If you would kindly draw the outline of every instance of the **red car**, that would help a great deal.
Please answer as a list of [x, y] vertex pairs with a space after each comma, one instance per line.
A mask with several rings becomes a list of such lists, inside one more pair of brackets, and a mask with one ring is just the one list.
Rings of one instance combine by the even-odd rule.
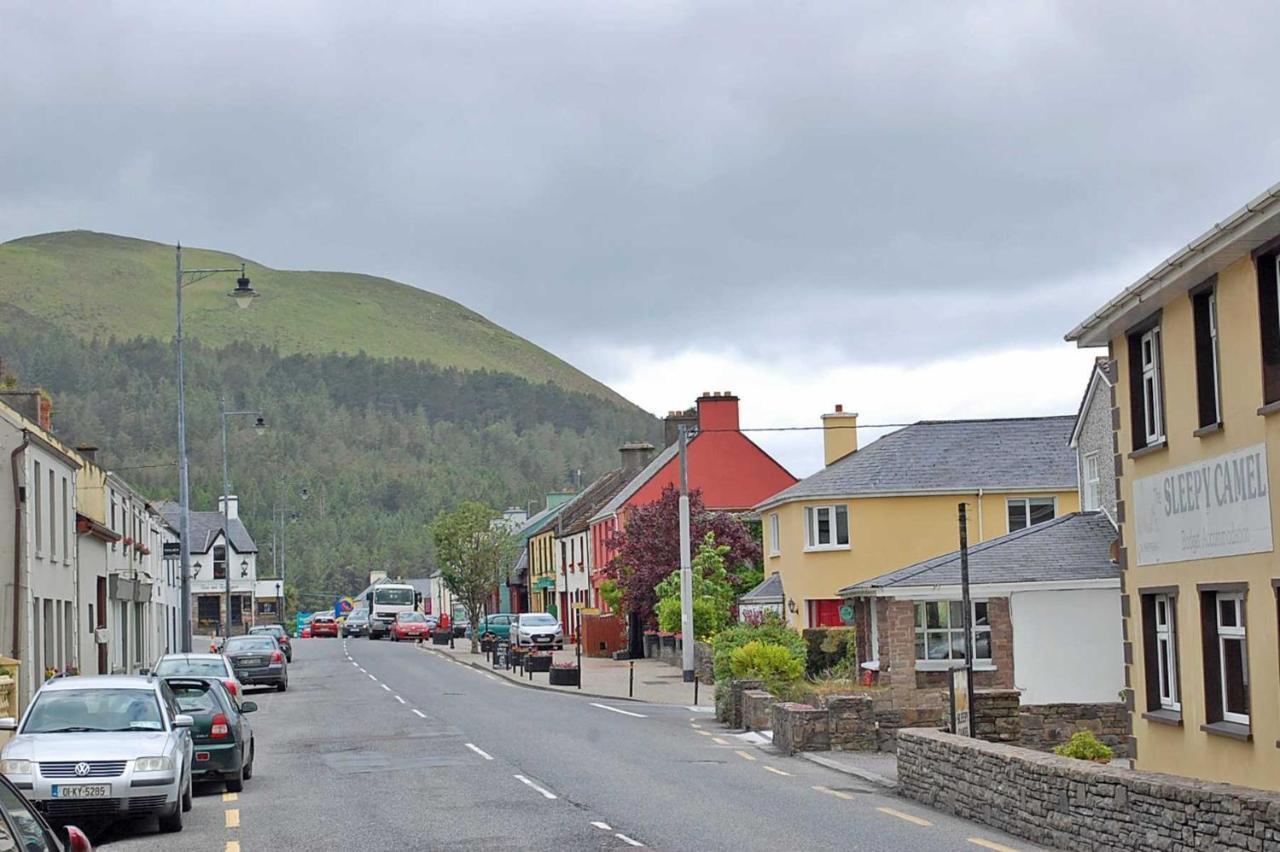
[[339, 628], [336, 619], [330, 615], [318, 615], [313, 618], [310, 626], [311, 630], [311, 637], [316, 638], [325, 636], [337, 638], [339, 634]]
[[431, 625], [422, 613], [414, 612], [403, 612], [398, 614], [390, 629], [390, 636], [392, 641], [409, 640], [423, 641], [431, 637]]

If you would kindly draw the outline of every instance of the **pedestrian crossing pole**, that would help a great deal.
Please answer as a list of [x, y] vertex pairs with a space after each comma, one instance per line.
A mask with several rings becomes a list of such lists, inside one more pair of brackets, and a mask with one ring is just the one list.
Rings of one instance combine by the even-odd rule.
[[687, 683], [694, 682], [694, 655], [695, 645], [694, 636], [690, 520], [687, 463], [687, 426], [680, 425], [678, 442], [680, 479], [679, 512], [681, 616], [682, 653], [683, 680]]

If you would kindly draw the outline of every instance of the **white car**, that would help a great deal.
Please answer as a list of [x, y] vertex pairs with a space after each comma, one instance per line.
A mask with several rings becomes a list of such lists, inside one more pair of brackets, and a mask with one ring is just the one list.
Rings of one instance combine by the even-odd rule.
[[58, 822], [87, 819], [129, 819], [157, 815], [161, 832], [182, 831], [184, 813], [192, 808], [192, 716], [180, 713], [173, 692], [161, 678], [123, 676], [62, 677], [49, 681], [37, 692], [19, 726], [13, 718], [0, 718], [0, 730], [18, 731], [0, 753], [0, 771], [47, 817]]
[[554, 648], [561, 651], [564, 646], [563, 630], [558, 619], [549, 613], [523, 613], [513, 616], [509, 635], [511, 645], [519, 647]]
[[188, 677], [215, 677], [221, 680], [238, 705], [243, 701], [244, 695], [243, 685], [238, 678], [229, 659], [221, 653], [164, 654], [155, 664], [149, 673], [161, 677], [181, 676]]

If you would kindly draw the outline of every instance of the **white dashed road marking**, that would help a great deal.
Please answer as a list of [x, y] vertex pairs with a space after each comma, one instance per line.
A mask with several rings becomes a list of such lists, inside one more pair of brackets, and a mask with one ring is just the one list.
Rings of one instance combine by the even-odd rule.
[[601, 830], [607, 831], [611, 831], [613, 829], [608, 824], [600, 821], [594, 821], [590, 824]]
[[483, 750], [471, 743], [465, 743], [466, 747], [486, 760], [493, 760], [493, 757]]
[[606, 705], [592, 702], [590, 706], [591, 706], [628, 716], [639, 718], [647, 718], [644, 714], [637, 713]]
[[415, 708], [411, 711], [418, 716], [423, 719], [427, 718], [425, 714], [421, 711]]
[[557, 799], [557, 795], [553, 793], [527, 777], [516, 773], [513, 777], [540, 793], [545, 798], [552, 800]]
[[406, 703], [402, 697], [398, 695], [394, 695], [395, 698], [399, 703], [404, 704]]
[[636, 847], [643, 847], [644, 844], [627, 836], [627, 835], [620, 833], [615, 833], [615, 837], [621, 840], [631, 846]]
[[391, 691], [389, 686], [384, 683], [380, 684], [380, 685], [384, 690], [389, 692]]

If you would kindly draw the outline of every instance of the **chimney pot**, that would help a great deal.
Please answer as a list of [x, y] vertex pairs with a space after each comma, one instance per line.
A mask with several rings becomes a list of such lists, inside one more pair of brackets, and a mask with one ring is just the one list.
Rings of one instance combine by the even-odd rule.
[[836, 413], [842, 413], [843, 411], [843, 405], [841, 404], [836, 404], [834, 409]]

